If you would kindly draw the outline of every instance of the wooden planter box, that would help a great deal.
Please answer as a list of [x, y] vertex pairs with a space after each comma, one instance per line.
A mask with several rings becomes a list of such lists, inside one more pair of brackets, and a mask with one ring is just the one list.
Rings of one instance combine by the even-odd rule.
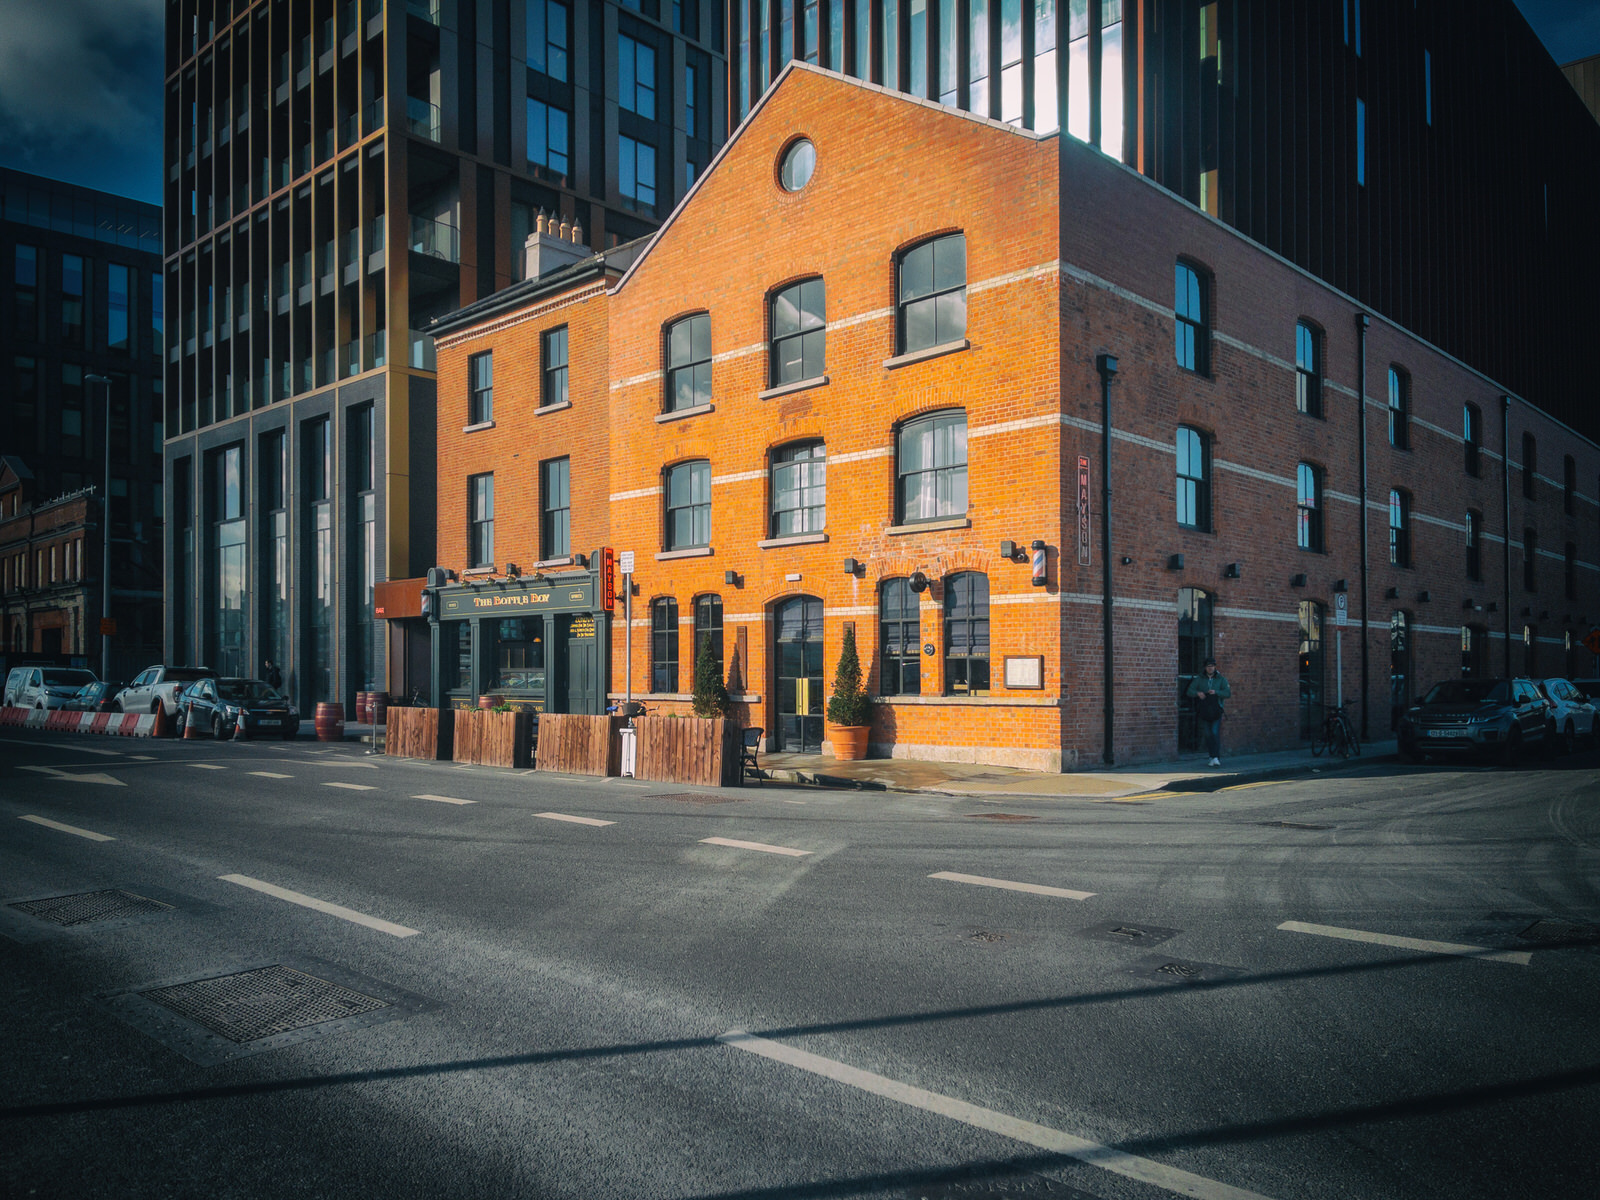
[[443, 761], [452, 759], [455, 716], [454, 710], [398, 707], [388, 709], [385, 751], [389, 755]]
[[535, 764], [537, 770], [601, 776], [616, 776], [620, 769], [620, 730], [625, 722], [624, 717], [616, 716], [545, 713], [540, 718]]
[[722, 719], [658, 717], [636, 717], [634, 724], [637, 731], [635, 774], [637, 779], [690, 783], [712, 787], [737, 786], [740, 781], [740, 750], [741, 728], [734, 720]]
[[455, 713], [453, 761], [467, 764], [522, 768], [530, 767], [532, 715], [525, 712], [498, 712], [483, 710], [462, 710]]

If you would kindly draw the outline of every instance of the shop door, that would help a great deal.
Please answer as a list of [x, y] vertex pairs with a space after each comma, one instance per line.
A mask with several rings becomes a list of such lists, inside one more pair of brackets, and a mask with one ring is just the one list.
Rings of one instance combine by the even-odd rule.
[[1200, 730], [1195, 708], [1196, 701], [1188, 696], [1188, 688], [1196, 676], [1203, 673], [1203, 664], [1213, 653], [1212, 597], [1202, 589], [1186, 588], [1179, 589], [1177, 607], [1178, 612], [1177, 742], [1180, 751], [1197, 750], [1200, 746]]
[[561, 655], [552, 682], [551, 711], [571, 713], [598, 713], [601, 708], [597, 699], [596, 681], [598, 644], [595, 617], [587, 615], [556, 618], [561, 638]]
[[801, 596], [783, 602], [776, 611], [776, 669], [778, 710], [777, 749], [805, 753], [819, 753], [822, 743], [824, 702], [823, 679], [822, 602], [815, 597]]

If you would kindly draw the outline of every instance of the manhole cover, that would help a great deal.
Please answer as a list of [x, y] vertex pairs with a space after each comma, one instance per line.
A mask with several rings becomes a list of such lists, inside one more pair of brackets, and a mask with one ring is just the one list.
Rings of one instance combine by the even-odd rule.
[[112, 889], [100, 891], [11, 903], [11, 908], [59, 926], [74, 926], [95, 922], [144, 915], [171, 910], [173, 906], [122, 890]]
[[1600, 938], [1600, 927], [1557, 919], [1546, 918], [1536, 921], [1518, 933], [1518, 937], [1525, 940], [1546, 943], [1591, 943]]
[[1173, 959], [1162, 956], [1147, 956], [1126, 972], [1142, 978], [1164, 983], [1185, 984], [1220, 983], [1239, 977], [1242, 973], [1239, 969], [1208, 963]]
[[353, 1017], [388, 1007], [387, 1002], [285, 966], [276, 965], [234, 974], [146, 990], [139, 995], [235, 1043], [248, 1042], [331, 1021]]
[[1164, 963], [1155, 969], [1159, 973], [1173, 975], [1186, 979], [1199, 979], [1202, 975], [1201, 969], [1191, 964], [1175, 961]]
[[1173, 929], [1113, 921], [1091, 927], [1080, 931], [1079, 936], [1093, 940], [1099, 940], [1119, 944], [1148, 946], [1161, 943], [1177, 935], [1180, 931]]
[[975, 818], [999, 821], [1032, 821], [1038, 819], [1036, 816], [1019, 814], [992, 812], [967, 814], [967, 816]]
[[746, 798], [738, 795], [721, 793], [665, 793], [648, 795], [643, 798], [647, 800], [673, 801], [700, 804], [723, 804], [740, 801]]
[[968, 940], [988, 943], [1005, 942], [1009, 936], [1004, 933], [984, 930], [977, 930], [966, 935]]

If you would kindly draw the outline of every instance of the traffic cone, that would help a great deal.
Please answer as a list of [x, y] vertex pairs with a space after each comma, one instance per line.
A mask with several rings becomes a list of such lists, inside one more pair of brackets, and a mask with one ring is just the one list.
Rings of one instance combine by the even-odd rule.
[[231, 739], [235, 741], [247, 740], [245, 729], [244, 716], [242, 712], [235, 723], [233, 735]]
[[184, 732], [184, 739], [199, 739], [200, 735], [194, 720], [194, 707], [192, 701], [186, 709]]
[[153, 737], [167, 737], [172, 735], [172, 719], [166, 715], [164, 704], [158, 704], [155, 713], [155, 719], [151, 735]]

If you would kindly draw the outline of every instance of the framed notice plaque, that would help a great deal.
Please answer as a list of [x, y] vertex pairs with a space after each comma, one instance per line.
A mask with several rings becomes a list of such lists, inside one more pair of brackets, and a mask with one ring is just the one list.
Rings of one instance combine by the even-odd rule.
[[1004, 684], [1009, 689], [1043, 689], [1043, 656], [1004, 656]]

